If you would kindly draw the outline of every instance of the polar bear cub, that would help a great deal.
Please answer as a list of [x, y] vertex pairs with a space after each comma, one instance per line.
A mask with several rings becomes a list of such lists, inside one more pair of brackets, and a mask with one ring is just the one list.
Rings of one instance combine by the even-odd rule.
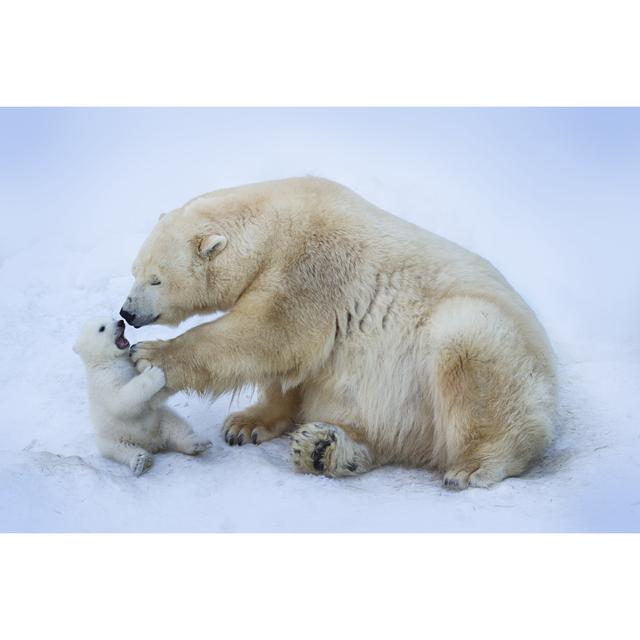
[[124, 322], [108, 318], [96, 318], [84, 324], [73, 350], [80, 355], [86, 367], [91, 417], [96, 429], [97, 444], [102, 455], [115, 461], [128, 465], [137, 477], [152, 465], [153, 453], [163, 450], [172, 450], [191, 455], [198, 454], [210, 446], [211, 442], [199, 438], [182, 418], [162, 404], [170, 394], [165, 389], [165, 376], [161, 368], [150, 366], [139, 375], [129, 357], [129, 343], [124, 334]]

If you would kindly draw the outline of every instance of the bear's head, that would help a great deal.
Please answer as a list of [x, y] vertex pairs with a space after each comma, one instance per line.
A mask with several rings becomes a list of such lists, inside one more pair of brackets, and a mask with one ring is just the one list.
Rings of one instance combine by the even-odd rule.
[[128, 356], [130, 344], [124, 336], [125, 326], [123, 320], [116, 320], [110, 317], [99, 317], [88, 321], [84, 324], [73, 347], [74, 352], [80, 355], [84, 362], [90, 365], [104, 362], [117, 358]]
[[167, 325], [176, 325], [193, 315], [230, 309], [259, 270], [259, 255], [255, 221], [251, 213], [226, 198], [205, 197], [161, 217], [141, 248], [134, 262], [132, 270], [135, 282], [119, 314], [135, 328], [158, 322]]

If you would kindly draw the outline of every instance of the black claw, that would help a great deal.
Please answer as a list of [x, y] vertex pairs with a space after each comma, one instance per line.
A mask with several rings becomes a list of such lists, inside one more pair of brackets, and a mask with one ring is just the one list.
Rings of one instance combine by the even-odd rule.
[[254, 431], [251, 436], [251, 440], [254, 445], [257, 445], [258, 443], [258, 436], [257, 432]]
[[301, 430], [301, 435], [306, 436], [308, 435], [308, 431], [304, 430], [302, 432]]
[[136, 351], [138, 347], [138, 343], [136, 343], [131, 346], [129, 350], [130, 355], [133, 355]]
[[357, 469], [357, 464], [352, 462], [346, 465], [347, 469], [351, 472], [355, 472]]
[[239, 446], [243, 446], [242, 445], [244, 441], [244, 436], [243, 434], [239, 434], [236, 441]]
[[225, 442], [229, 443], [228, 442], [228, 439], [229, 431], [227, 428], [224, 433], [224, 437], [223, 435]]
[[235, 436], [234, 434], [230, 434], [228, 441], [228, 444], [232, 446], [235, 445]]

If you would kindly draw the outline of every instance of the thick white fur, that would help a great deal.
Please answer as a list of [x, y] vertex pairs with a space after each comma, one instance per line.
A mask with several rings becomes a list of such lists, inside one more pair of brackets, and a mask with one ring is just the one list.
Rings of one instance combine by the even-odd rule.
[[119, 330], [116, 323], [112, 318], [98, 318], [89, 321], [85, 324], [74, 347], [86, 366], [91, 415], [96, 431], [97, 444], [101, 453], [106, 457], [129, 466], [135, 475], [140, 475], [151, 466], [153, 459], [152, 452], [169, 449], [192, 455], [205, 450], [211, 443], [198, 438], [189, 425], [179, 416], [168, 408], [161, 406], [170, 393], [165, 390], [165, 376], [161, 369], [151, 366], [139, 374], [128, 356], [128, 349], [119, 349], [114, 342]]
[[260, 443], [302, 423], [309, 436], [293, 436], [297, 469], [333, 475], [348, 475], [357, 457], [356, 472], [389, 463], [437, 468], [449, 487], [484, 486], [524, 471], [551, 440], [556, 399], [554, 358], [543, 329], [529, 307], [489, 262], [453, 243], [384, 212], [341, 185], [317, 178], [295, 178], [222, 190], [201, 196], [162, 218], [142, 248], [132, 268], [136, 281], [124, 307], [138, 325], [155, 321], [174, 325], [190, 315], [222, 310], [229, 313], [170, 340], [137, 344], [133, 359], [163, 368], [170, 388], [222, 393], [249, 384], [263, 389], [260, 403], [228, 417], [223, 430], [229, 444]]

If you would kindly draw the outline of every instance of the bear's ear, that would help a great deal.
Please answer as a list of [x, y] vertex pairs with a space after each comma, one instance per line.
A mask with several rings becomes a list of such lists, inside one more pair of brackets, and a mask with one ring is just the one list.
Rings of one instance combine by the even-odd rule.
[[72, 349], [74, 353], [78, 354], [79, 352], [78, 344], [77, 342], [73, 344]]
[[158, 218], [158, 221], [162, 220], [166, 215], [166, 213], [161, 213]]
[[219, 235], [213, 234], [200, 238], [198, 248], [199, 253], [202, 258], [209, 258], [221, 252], [225, 247], [227, 243], [226, 237]]

